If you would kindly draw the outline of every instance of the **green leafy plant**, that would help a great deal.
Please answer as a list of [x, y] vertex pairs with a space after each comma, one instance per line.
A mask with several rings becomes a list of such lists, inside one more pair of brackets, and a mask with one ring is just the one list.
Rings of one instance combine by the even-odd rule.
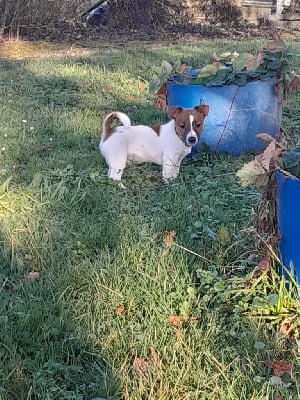
[[171, 82], [179, 84], [201, 84], [208, 87], [213, 86], [220, 86], [232, 84], [243, 86], [249, 82], [258, 80], [265, 81], [273, 77], [278, 77], [286, 86], [292, 79], [294, 75], [293, 67], [290, 62], [291, 58], [297, 55], [290, 52], [288, 47], [276, 34], [274, 40], [268, 44], [265, 48], [259, 50], [256, 55], [249, 53], [225, 52], [219, 55], [215, 51], [211, 56], [211, 62], [201, 68], [198, 66], [189, 66], [180, 60], [178, 60], [173, 64], [163, 60], [159, 67], [155, 66], [152, 68], [153, 76], [149, 89], [154, 92], [166, 82]]

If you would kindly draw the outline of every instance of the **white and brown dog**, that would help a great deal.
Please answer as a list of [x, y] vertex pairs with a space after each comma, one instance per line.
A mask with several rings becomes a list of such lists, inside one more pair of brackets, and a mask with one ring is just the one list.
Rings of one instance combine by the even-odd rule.
[[[198, 105], [191, 109], [184, 109], [180, 107], [168, 107], [168, 116], [172, 119], [164, 125], [145, 126], [143, 125], [133, 126], [128, 116], [120, 112], [113, 112], [106, 116], [103, 123], [103, 130], [100, 143], [99, 148], [109, 167], [108, 173], [108, 177], [119, 182], [122, 188], [121, 179], [125, 166], [129, 163], [138, 163], [151, 162], [162, 166], [162, 177], [165, 182], [175, 179], [179, 173], [180, 165], [184, 157], [190, 153], [192, 148], [198, 141], [203, 128], [204, 118], [208, 115], [209, 109], [209, 105]], [[118, 120], [124, 125], [116, 127], [112, 127], [113, 120]]]

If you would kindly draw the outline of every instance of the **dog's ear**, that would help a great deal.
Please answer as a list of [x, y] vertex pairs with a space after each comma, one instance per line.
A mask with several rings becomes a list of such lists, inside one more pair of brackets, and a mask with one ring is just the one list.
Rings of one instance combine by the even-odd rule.
[[198, 105], [194, 107], [194, 109], [205, 116], [207, 116], [209, 112], [209, 105], [201, 104], [203, 105]]
[[182, 112], [183, 108], [181, 107], [168, 107], [168, 117], [172, 119], [176, 119], [181, 112]]

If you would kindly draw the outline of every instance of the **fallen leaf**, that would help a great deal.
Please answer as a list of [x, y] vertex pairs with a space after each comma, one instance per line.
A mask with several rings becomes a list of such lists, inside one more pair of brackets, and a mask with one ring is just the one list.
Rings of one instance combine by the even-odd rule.
[[12, 168], [12, 172], [16, 174], [18, 174], [20, 170], [18, 166], [14, 165]]
[[218, 56], [216, 52], [214, 52], [211, 56], [211, 60], [215, 62], [219, 62], [223, 59], [222, 58]]
[[261, 51], [259, 51], [256, 58], [256, 68], [260, 66], [263, 60], [263, 52]]
[[274, 141], [274, 138], [270, 135], [266, 133], [262, 133], [255, 135], [258, 136], [256, 137], [262, 140], [268, 144], [269, 144], [269, 143]]
[[198, 317], [182, 316], [171, 315], [170, 317], [169, 315], [169, 323], [174, 326], [178, 326], [183, 324], [187, 322], [198, 322], [199, 320], [199, 318]]
[[156, 99], [155, 103], [155, 107], [158, 109], [166, 109], [167, 107], [167, 99], [166, 95], [159, 95]]
[[33, 272], [29, 272], [24, 278], [19, 281], [19, 283], [23, 285], [32, 282], [38, 281], [40, 280], [40, 276], [39, 272], [31, 271]]
[[266, 270], [270, 269], [270, 258], [265, 258], [259, 262], [258, 267], [262, 272], [266, 271]]
[[181, 66], [181, 71], [182, 73], [186, 71], [187, 67], [187, 64], [183, 63]]
[[146, 85], [144, 82], [139, 82], [138, 85], [139, 90], [140, 89], [144, 89]]
[[293, 321], [284, 321], [280, 324], [279, 328], [279, 332], [284, 336], [293, 336], [297, 334], [298, 332], [298, 331], [297, 327], [294, 326]]
[[270, 168], [270, 163], [274, 156], [274, 155], [276, 148], [276, 141], [274, 140], [272, 140], [263, 152], [257, 156], [255, 158], [260, 165], [264, 168], [265, 172], [269, 172]]
[[134, 369], [141, 375], [144, 376], [147, 374], [149, 367], [149, 362], [142, 358], [135, 358], [134, 363], [133, 361], [133, 365]]
[[270, 259], [268, 258], [264, 258], [264, 259], [260, 261], [256, 268], [254, 269], [253, 274], [253, 279], [255, 279], [259, 278], [262, 274], [264, 272], [270, 269]]
[[244, 164], [244, 165], [236, 174], [239, 179], [240, 179], [242, 187], [246, 187], [250, 185], [250, 184], [254, 184], [256, 179], [258, 177], [266, 172], [264, 168], [256, 161], [258, 160], [253, 160], [248, 163]]
[[299, 90], [300, 88], [300, 78], [299, 76], [295, 76], [291, 82], [290, 83], [288, 87], [288, 91], [290, 92]]
[[156, 94], [156, 96], [155, 107], [159, 109], [166, 109], [167, 107], [167, 93], [166, 84], [164, 83], [159, 89]]
[[42, 146], [40, 150], [42, 152], [48, 152], [52, 151], [52, 148], [48, 146]]
[[30, 281], [38, 281], [40, 279], [40, 275], [39, 272], [31, 271], [33, 272], [29, 272], [25, 278], [25, 280]]
[[164, 238], [164, 242], [165, 248], [162, 255], [165, 256], [169, 254], [170, 249], [174, 243], [174, 238], [176, 234], [177, 233], [173, 230], [171, 231], [169, 231], [165, 232]]
[[116, 315], [121, 316], [119, 315], [124, 315], [128, 312], [127, 311], [124, 305], [120, 305], [116, 310]]
[[275, 376], [282, 377], [286, 371], [287, 372], [290, 373], [292, 370], [292, 365], [289, 363], [283, 360], [278, 360], [280, 361], [266, 361], [265, 364], [271, 368], [272, 368]]

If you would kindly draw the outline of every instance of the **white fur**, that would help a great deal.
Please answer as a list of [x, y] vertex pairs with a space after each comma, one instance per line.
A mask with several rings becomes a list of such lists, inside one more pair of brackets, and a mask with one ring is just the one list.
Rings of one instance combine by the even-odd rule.
[[[99, 148], [109, 167], [108, 173], [108, 177], [116, 181], [120, 182], [125, 167], [129, 162], [138, 163], [151, 162], [162, 166], [162, 177], [165, 182], [175, 179], [179, 173], [180, 165], [184, 157], [191, 152], [191, 146], [186, 145], [178, 136], [175, 131], [175, 120], [173, 119], [164, 125], [161, 125], [159, 135], [150, 127], [141, 125], [137, 126], [131, 125], [129, 117], [122, 113], [118, 112], [109, 114], [105, 119], [103, 125], [103, 130]], [[107, 137], [105, 129], [105, 123], [113, 114], [124, 124], [115, 128], [113, 133]], [[192, 130], [187, 134], [198, 138], [195, 132]]]

